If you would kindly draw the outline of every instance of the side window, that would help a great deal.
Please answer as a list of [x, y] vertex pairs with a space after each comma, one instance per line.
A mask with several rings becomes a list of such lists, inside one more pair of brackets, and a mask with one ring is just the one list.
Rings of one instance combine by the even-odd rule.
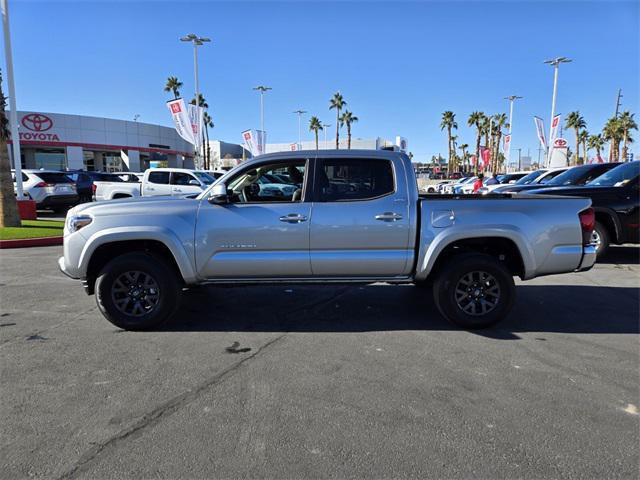
[[159, 184], [168, 184], [169, 182], [169, 176], [170, 176], [169, 172], [161, 171], [157, 172], [151, 172], [149, 175], [148, 180], [150, 183]]
[[171, 180], [171, 184], [184, 186], [189, 185], [189, 182], [193, 180], [197, 180], [193, 176], [187, 173], [181, 172], [173, 172], [173, 174]]
[[306, 174], [306, 162], [301, 160], [286, 162], [280, 162], [262, 165], [241, 172], [226, 182], [228, 190], [232, 191], [231, 201], [237, 203], [296, 202], [301, 202], [303, 198], [303, 191]]
[[395, 189], [394, 182], [393, 169], [390, 161], [374, 159], [326, 159], [321, 161], [317, 173], [317, 187], [319, 201], [326, 202], [361, 200], [376, 198], [393, 193]]

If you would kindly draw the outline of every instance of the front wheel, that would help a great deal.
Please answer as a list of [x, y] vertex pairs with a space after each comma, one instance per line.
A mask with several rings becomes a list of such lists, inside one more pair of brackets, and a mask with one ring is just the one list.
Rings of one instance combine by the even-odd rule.
[[134, 252], [119, 256], [105, 265], [97, 278], [95, 288], [97, 305], [106, 319], [116, 326], [128, 330], [142, 330], [156, 328], [172, 317], [179, 306], [181, 288], [175, 273], [166, 262], [145, 252]]
[[485, 328], [496, 324], [506, 317], [512, 308], [515, 298], [515, 287], [513, 276], [503, 264], [493, 257], [481, 254], [467, 254], [452, 258], [439, 274], [434, 282], [433, 289], [434, 298], [437, 308], [443, 316], [453, 323], [464, 328], [472, 329]]

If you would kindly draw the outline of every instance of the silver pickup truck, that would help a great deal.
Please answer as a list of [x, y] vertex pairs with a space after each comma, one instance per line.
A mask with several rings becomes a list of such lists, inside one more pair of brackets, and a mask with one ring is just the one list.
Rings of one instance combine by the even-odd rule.
[[99, 309], [110, 322], [124, 329], [152, 329], [172, 317], [179, 307], [181, 291], [200, 284], [370, 282], [409, 283], [432, 288], [436, 306], [447, 319], [464, 328], [490, 327], [508, 314], [515, 300], [514, 275], [524, 280], [544, 275], [586, 270], [594, 266], [596, 248], [589, 244], [595, 220], [589, 199], [564, 197], [498, 194], [478, 196], [419, 195], [411, 162], [405, 154], [387, 151], [320, 151], [265, 154], [238, 166], [198, 196], [141, 198], [80, 205], [67, 212], [64, 239], [64, 256], [59, 259], [60, 269], [70, 277], [82, 280], [87, 293], [95, 294]]

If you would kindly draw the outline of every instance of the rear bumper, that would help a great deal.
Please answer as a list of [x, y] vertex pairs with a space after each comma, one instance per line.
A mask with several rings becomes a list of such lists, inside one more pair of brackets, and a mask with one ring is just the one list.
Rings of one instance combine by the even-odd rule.
[[596, 262], [597, 253], [595, 245], [588, 245], [583, 248], [583, 254], [582, 259], [578, 268], [579, 269], [575, 270], [580, 272], [590, 270]]
[[51, 195], [42, 199], [42, 201], [36, 204], [40, 208], [60, 206], [66, 206], [75, 205], [79, 199], [79, 195]]

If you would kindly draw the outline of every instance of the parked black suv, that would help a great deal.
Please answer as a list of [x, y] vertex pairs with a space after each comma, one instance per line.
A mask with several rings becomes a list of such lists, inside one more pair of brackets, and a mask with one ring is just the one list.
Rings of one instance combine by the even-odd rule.
[[583, 187], [563, 187], [539, 189], [528, 192], [534, 194], [568, 195], [591, 198], [596, 215], [596, 223], [592, 239], [597, 246], [598, 256], [604, 255], [610, 244], [640, 243], [640, 160], [628, 163], [621, 164], [596, 178]]

